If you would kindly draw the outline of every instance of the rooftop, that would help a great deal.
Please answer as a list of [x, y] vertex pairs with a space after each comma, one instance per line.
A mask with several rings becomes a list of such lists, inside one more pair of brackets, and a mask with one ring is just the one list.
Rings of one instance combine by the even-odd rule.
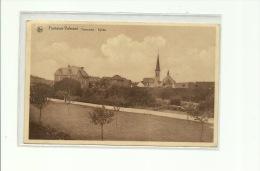
[[79, 72], [83, 77], [89, 77], [89, 76], [84, 69], [84, 67], [71, 66], [69, 65], [66, 67], [60, 68], [57, 70], [56, 71], [54, 75], [75, 75]]

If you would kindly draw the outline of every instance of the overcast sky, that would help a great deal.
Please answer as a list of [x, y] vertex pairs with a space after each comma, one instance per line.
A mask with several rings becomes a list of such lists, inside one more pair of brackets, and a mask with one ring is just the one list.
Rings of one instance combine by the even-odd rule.
[[[69, 65], [84, 67], [86, 72], [91, 76], [112, 76], [117, 74], [133, 81], [140, 81], [145, 77], [154, 77], [157, 56], [160, 55], [161, 80], [166, 76], [168, 69], [172, 78], [177, 82], [198, 81], [214, 81], [215, 61], [216, 28], [207, 26], [169, 26], [125, 25], [93, 25], [89, 24], [58, 24], [37, 24], [33, 25], [32, 29], [31, 74], [48, 79], [53, 80], [55, 71], [59, 68]], [[50, 30], [49, 27], [78, 27], [78, 30]], [[39, 25], [43, 27], [43, 31], [39, 34], [36, 30]], [[81, 28], [94, 29], [96, 31], [81, 31]], [[107, 29], [99, 33], [98, 28]]]

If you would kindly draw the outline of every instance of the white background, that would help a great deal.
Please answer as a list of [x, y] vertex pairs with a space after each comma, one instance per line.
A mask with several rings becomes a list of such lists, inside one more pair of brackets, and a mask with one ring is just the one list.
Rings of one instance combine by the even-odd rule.
[[[46, 171], [53, 170], [57, 171], [86, 170], [172, 170], [180, 171], [185, 170], [199, 171], [204, 170], [210, 171], [229, 170], [247, 170], [256, 171], [260, 170], [260, 72], [260, 1], [202, 1], [198, 2], [178, 1], [134, 1], [130, 2], [126, 1], [105, 2], [99, 1], [94, 2], [80, 1], [58, 1], [35, 0], [27, 1], [21, 0], [17, 1], [9, 0], [3, 0], [1, 8], [1, 102], [1, 166], [3, 171]], [[219, 124], [219, 148], [215, 150], [166, 148], [140, 148], [76, 147], [71, 148], [59, 147], [18, 147], [17, 142], [17, 116], [18, 72], [19, 11], [73, 11], [96, 12], [135, 12], [158, 13], [180, 13], [203, 14], [222, 14], [221, 41], [220, 93]]]

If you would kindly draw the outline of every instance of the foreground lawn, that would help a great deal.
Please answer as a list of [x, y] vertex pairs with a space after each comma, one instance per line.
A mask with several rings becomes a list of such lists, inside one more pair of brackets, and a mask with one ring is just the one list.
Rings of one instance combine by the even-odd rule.
[[[116, 125], [116, 115], [110, 124], [104, 125], [104, 140], [136, 141], [161, 141], [184, 142], [197, 142], [200, 138], [200, 130], [201, 128], [199, 124], [191, 121], [189, 125], [186, 120], [175, 119], [171, 118], [156, 116], [141, 114], [122, 112], [118, 112], [117, 123]], [[101, 140], [100, 126], [92, 124], [89, 118], [89, 112], [93, 112], [93, 108], [89, 107], [71, 104], [68, 115], [68, 109], [66, 104], [62, 103], [55, 103], [53, 102], [42, 110], [42, 119], [41, 117], [42, 124], [61, 132], [68, 134], [72, 140]], [[208, 124], [204, 126], [203, 139], [204, 142], [213, 142], [213, 124]], [[37, 122], [39, 118], [39, 111], [34, 106], [30, 105], [30, 121]], [[29, 129], [34, 129], [31, 125]], [[41, 139], [40, 137], [35, 139]]]

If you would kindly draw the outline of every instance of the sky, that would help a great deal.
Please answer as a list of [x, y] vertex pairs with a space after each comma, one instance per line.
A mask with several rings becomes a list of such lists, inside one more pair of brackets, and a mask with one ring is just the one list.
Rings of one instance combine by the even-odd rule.
[[[55, 71], [59, 68], [71, 65], [83, 67], [90, 76], [112, 76], [117, 74], [133, 81], [140, 81], [146, 77], [154, 77], [157, 57], [159, 54], [161, 73], [161, 81], [167, 74], [168, 69], [171, 76], [176, 82], [203, 81], [214, 81], [215, 69], [215, 63], [216, 27], [199, 25], [195, 26], [188, 25], [162, 25], [132, 24], [86, 23], [82, 22], [80, 23], [61, 23], [57, 24], [53, 23], [38, 23], [32, 24], [31, 43], [31, 75], [39, 76], [46, 79], [53, 80]], [[43, 32], [36, 32], [39, 25], [43, 28]], [[78, 30], [65, 30], [64, 27], [71, 28], [78, 28]], [[63, 28], [63, 30], [55, 30], [55, 27]]]

